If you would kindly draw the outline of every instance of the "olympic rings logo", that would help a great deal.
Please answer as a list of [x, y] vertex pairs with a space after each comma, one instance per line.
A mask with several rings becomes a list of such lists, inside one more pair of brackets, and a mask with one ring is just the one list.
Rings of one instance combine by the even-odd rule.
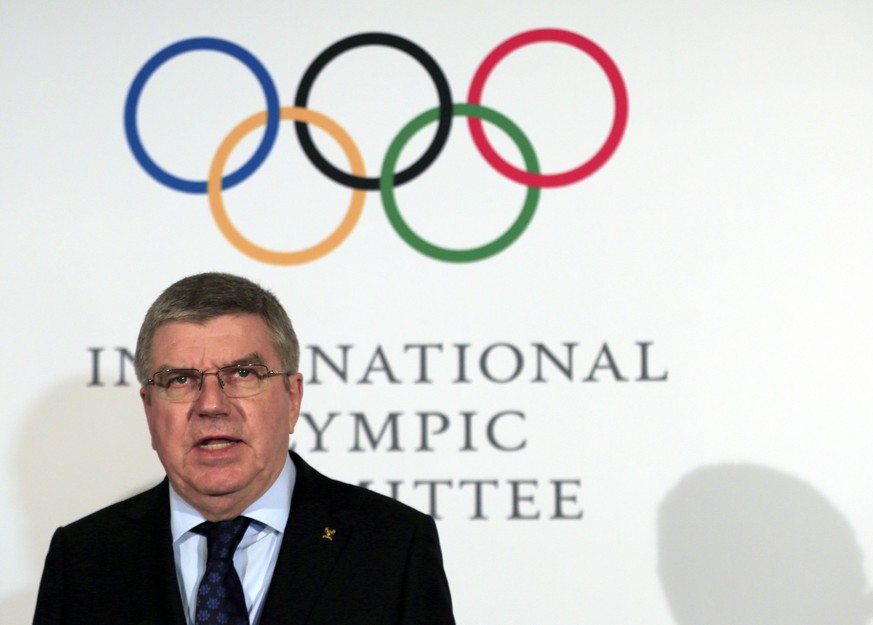
[[[365, 33], [344, 38], [324, 50], [305, 71], [292, 106], [280, 106], [277, 89], [263, 64], [249, 52], [231, 41], [213, 38], [195, 38], [179, 41], [157, 52], [137, 73], [127, 95], [124, 112], [125, 133], [133, 155], [146, 172], [161, 184], [182, 192], [207, 195], [213, 218], [228, 241], [243, 253], [266, 264], [289, 265], [309, 262], [324, 256], [342, 243], [354, 228], [362, 212], [366, 190], [378, 190], [390, 224], [407, 244], [427, 256], [447, 262], [467, 262], [485, 259], [502, 251], [518, 239], [533, 218], [542, 188], [565, 186], [582, 180], [599, 170], [616, 150], [624, 134], [628, 113], [628, 96], [621, 73], [607, 53], [591, 40], [567, 30], [540, 29], [523, 32], [504, 41], [488, 54], [475, 73], [468, 91], [467, 103], [453, 103], [447, 79], [435, 60], [416, 43], [389, 33]], [[522, 47], [540, 42], [566, 43], [591, 57], [606, 74], [614, 97], [614, 119], [607, 137], [593, 157], [572, 169], [557, 173], [541, 173], [534, 149], [522, 130], [504, 115], [480, 103], [487, 78], [502, 59]], [[238, 60], [254, 74], [263, 92], [267, 108], [242, 121], [225, 137], [214, 156], [206, 180], [186, 180], [164, 170], [148, 155], [137, 128], [137, 107], [147, 80], [166, 62], [182, 54], [202, 50], [220, 52]], [[527, 194], [518, 217], [505, 232], [487, 244], [467, 249], [452, 249], [434, 245], [415, 232], [402, 217], [393, 190], [422, 174], [437, 158], [448, 139], [453, 117], [466, 117], [475, 146], [490, 165], [506, 177], [527, 187]], [[331, 118], [306, 106], [317, 75], [337, 56], [355, 48], [375, 45], [386, 46], [408, 54], [424, 68], [437, 89], [438, 106], [420, 114], [403, 126], [388, 148], [378, 177], [366, 177], [363, 159], [353, 139]], [[339, 226], [325, 239], [305, 250], [277, 251], [259, 246], [241, 234], [228, 217], [222, 192], [240, 183], [253, 174], [269, 155], [278, 133], [280, 120], [295, 122], [295, 130], [304, 153], [321, 172], [334, 181], [351, 189], [351, 202]], [[483, 130], [483, 120], [496, 126], [508, 135], [522, 153], [525, 169], [519, 169], [502, 158], [490, 144]], [[309, 125], [318, 126], [338, 142], [348, 161], [349, 173], [335, 166], [320, 153], [311, 139]], [[422, 128], [436, 122], [435, 136], [423, 154], [405, 170], [394, 171], [404, 147]], [[223, 173], [230, 155], [243, 138], [263, 125], [265, 133], [253, 155], [233, 173]]]

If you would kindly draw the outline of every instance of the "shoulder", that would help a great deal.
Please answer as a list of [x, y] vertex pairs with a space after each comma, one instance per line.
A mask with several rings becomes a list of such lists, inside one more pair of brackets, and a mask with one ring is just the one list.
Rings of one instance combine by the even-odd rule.
[[68, 540], [87, 540], [91, 538], [105, 542], [127, 529], [131, 529], [141, 521], [151, 518], [167, 520], [169, 517], [168, 487], [166, 479], [156, 486], [94, 512], [62, 527], [63, 533]]
[[295, 453], [290, 453], [297, 469], [297, 477], [292, 504], [292, 509], [299, 505], [319, 505], [348, 517], [353, 517], [369, 525], [391, 526], [396, 528], [403, 525], [433, 525], [431, 517], [413, 508], [394, 499], [359, 486], [333, 479], [322, 474], [313, 468]]

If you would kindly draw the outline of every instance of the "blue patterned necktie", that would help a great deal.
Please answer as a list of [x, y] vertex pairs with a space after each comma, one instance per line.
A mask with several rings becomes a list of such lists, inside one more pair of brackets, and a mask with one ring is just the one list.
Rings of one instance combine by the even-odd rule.
[[192, 530], [207, 537], [207, 558], [206, 569], [197, 592], [195, 625], [250, 625], [241, 582], [233, 564], [233, 557], [237, 547], [250, 522], [250, 518], [238, 517], [234, 519], [215, 523], [206, 521]]

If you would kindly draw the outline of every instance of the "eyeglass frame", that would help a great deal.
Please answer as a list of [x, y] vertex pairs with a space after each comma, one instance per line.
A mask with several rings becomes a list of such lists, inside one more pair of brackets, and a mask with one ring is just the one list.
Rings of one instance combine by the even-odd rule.
[[[220, 373], [225, 370], [252, 367], [262, 367], [268, 369], [263, 375], [264, 379], [280, 375], [290, 378], [295, 373], [291, 371], [284, 371], [272, 370], [266, 365], [262, 363], [239, 363], [218, 368], [214, 371], [204, 371], [194, 368], [184, 368], [162, 369], [150, 374], [153, 376], [146, 380], [146, 385], [164, 389], [168, 387], [157, 384], [155, 376], [162, 373], [185, 372], [196, 372], [200, 377], [197, 393], [191, 400], [174, 400], [163, 398], [173, 403], [185, 403], [197, 401], [202, 393], [203, 381], [207, 375], [215, 375], [221, 389], [226, 395], [225, 386], [226, 383], [222, 380]], [[236, 399], [252, 397], [262, 393], [262, 389], [251, 395], [245, 395], [241, 397], [235, 397], [227, 395], [229, 398]]]

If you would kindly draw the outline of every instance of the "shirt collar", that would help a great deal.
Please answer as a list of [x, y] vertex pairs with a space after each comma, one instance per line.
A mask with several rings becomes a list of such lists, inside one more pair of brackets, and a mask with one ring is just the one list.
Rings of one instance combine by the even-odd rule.
[[[284, 466], [276, 480], [260, 498], [244, 510], [242, 514], [279, 533], [283, 534], [290, 512], [291, 500], [296, 478], [296, 468], [289, 456], [286, 455]], [[192, 529], [206, 520], [204, 516], [180, 496], [170, 483], [169, 488], [171, 533], [174, 544]]]

